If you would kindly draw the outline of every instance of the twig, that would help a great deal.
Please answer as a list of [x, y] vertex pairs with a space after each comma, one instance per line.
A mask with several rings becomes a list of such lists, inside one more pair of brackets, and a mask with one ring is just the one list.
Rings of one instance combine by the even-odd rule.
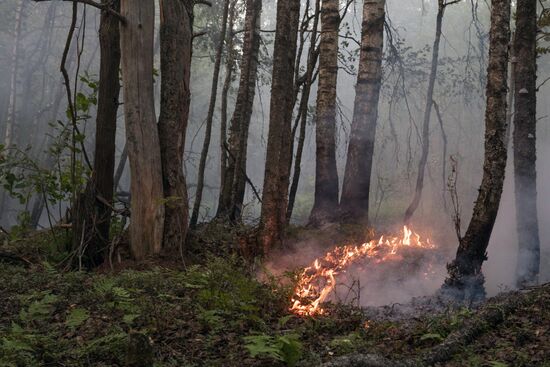
[[[259, 202], [262, 203], [261, 197], [260, 196], [256, 188], [251, 180], [243, 169], [239, 166], [242, 174], [244, 175], [247, 182], [250, 186]], [[226, 142], [224, 142], [224, 148], [230, 156], [232, 160], [236, 163], [237, 163], [237, 161], [235, 157], [231, 151], [229, 149]]]

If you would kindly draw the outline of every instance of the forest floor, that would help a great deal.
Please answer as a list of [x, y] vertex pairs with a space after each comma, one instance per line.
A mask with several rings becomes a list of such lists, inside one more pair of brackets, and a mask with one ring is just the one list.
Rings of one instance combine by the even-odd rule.
[[[30, 235], [13, 241], [6, 238], [0, 248], [0, 366], [320, 366], [327, 363], [337, 366], [378, 366], [405, 365], [474, 366], [550, 366], [550, 284], [502, 294], [475, 307], [449, 306], [426, 307], [437, 302], [436, 298], [419, 299], [409, 305], [414, 312], [402, 312], [391, 306], [365, 309], [343, 305], [328, 305], [327, 315], [313, 317], [296, 317], [288, 309], [292, 287], [291, 274], [285, 275], [286, 280], [271, 276], [260, 282], [236, 255], [208, 255], [206, 260], [197, 265], [175, 266], [166, 260], [89, 272], [64, 271], [55, 265], [63, 255], [51, 248], [51, 238], [43, 233]], [[215, 245], [219, 236], [194, 238], [194, 245], [204, 249]], [[355, 362], [343, 361], [339, 356], [356, 356]], [[361, 359], [366, 355], [375, 355], [376, 363]]]

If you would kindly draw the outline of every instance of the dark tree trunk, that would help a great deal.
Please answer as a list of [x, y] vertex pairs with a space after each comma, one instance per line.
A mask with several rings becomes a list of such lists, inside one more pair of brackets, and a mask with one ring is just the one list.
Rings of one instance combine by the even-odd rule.
[[[10, 87], [6, 126], [4, 133], [4, 149], [9, 149], [14, 143], [14, 127], [16, 123], [17, 105], [17, 89], [19, 65], [20, 44], [21, 36], [21, 31], [23, 16], [23, 10], [25, 3], [23, 0], [19, 0], [15, 12], [15, 21], [11, 59], [11, 64]], [[9, 207], [8, 193], [2, 189], [0, 195], [0, 220]]]
[[517, 268], [517, 286], [523, 286], [537, 282], [540, 264], [540, 247], [537, 206], [536, 171], [536, 111], [537, 107], [536, 86], [536, 70], [537, 0], [518, 0], [516, 16], [516, 29], [514, 42], [515, 70], [515, 105], [513, 143], [516, 210], [519, 250]]
[[370, 185], [378, 111], [378, 107], [382, 75], [382, 64], [383, 38], [385, 15], [385, 0], [377, 0], [375, 1], [365, 1], [363, 11], [361, 50], [353, 117], [344, 178], [340, 207], [342, 218], [345, 222], [367, 223], [368, 219]]
[[[78, 249], [82, 264], [86, 267], [94, 267], [99, 265], [103, 262], [109, 242], [109, 238], [113, 197], [113, 178], [115, 161], [117, 110], [118, 112], [120, 86], [119, 79], [120, 57], [121, 59], [119, 21], [115, 16], [103, 11], [101, 17], [99, 36], [101, 50], [98, 101], [96, 126], [94, 164], [92, 176], [84, 192], [80, 194], [77, 203], [73, 232], [73, 246]], [[113, 10], [118, 12], [120, 8], [120, 0], [105, 0]]]
[[124, 172], [126, 164], [128, 157], [128, 153], [127, 144], [124, 145], [124, 146], [115, 172], [113, 185], [114, 187], [114, 191], [118, 189], [120, 185], [120, 181]]
[[221, 23], [221, 28], [216, 53], [213, 74], [210, 99], [206, 122], [206, 128], [204, 141], [200, 159], [197, 185], [194, 204], [189, 227], [194, 228], [197, 223], [201, 204], [204, 185], [204, 176], [210, 143], [211, 137], [213, 117], [214, 115], [218, 89], [218, 83], [222, 58], [222, 56], [226, 34], [229, 6], [230, 0], [225, 0], [224, 8]]
[[161, 20], [160, 32], [161, 62], [161, 107], [158, 126], [161, 150], [164, 191], [165, 213], [164, 235], [163, 246], [167, 248], [177, 248], [184, 245], [188, 227], [188, 200], [186, 184], [183, 169], [183, 158], [186, 130], [188, 121], [190, 101], [190, 74], [192, 49], [193, 1], [189, 0], [160, 0]]
[[[226, 149], [227, 145], [227, 114], [228, 96], [234, 70], [235, 66], [235, 59], [234, 38], [233, 29], [235, 17], [235, 7], [238, 0], [233, 0], [231, 4], [228, 23], [229, 32], [227, 32], [226, 42], [227, 44], [226, 72], [221, 94], [221, 106], [220, 129], [220, 190], [222, 190], [225, 185], [224, 181], [227, 168], [228, 156]], [[220, 193], [220, 204], [222, 198], [221, 191]]]
[[309, 220], [309, 225], [319, 226], [325, 223], [334, 221], [338, 206], [338, 196], [339, 192], [337, 167], [336, 162], [336, 110], [338, 62], [338, 33], [340, 21], [338, 0], [323, 0], [321, 8], [321, 26], [319, 68], [319, 79], [317, 95], [316, 122], [316, 164], [314, 205]]
[[138, 261], [149, 255], [159, 253], [162, 247], [164, 225], [163, 184], [163, 176], [154, 104], [153, 65], [154, 11], [154, 0], [121, 0], [121, 12], [127, 22], [121, 26], [121, 58], [124, 92], [124, 104], [127, 142], [131, 176], [131, 208], [130, 243], [132, 254]]
[[262, 0], [246, 0], [245, 27], [240, 81], [235, 108], [231, 122], [228, 146], [229, 154], [226, 170], [224, 174], [223, 183], [220, 192], [220, 198], [217, 213], [218, 217], [227, 218], [232, 221], [240, 220], [244, 197], [246, 181], [246, 162], [248, 135], [255, 93], [256, 80], [258, 67], [258, 59], [260, 43], [260, 18], [262, 6]]
[[[301, 172], [301, 163], [305, 141], [310, 93], [314, 78], [314, 71], [318, 60], [319, 52], [317, 45], [317, 34], [320, 12], [320, 0], [316, 0], [314, 14], [312, 31], [310, 37], [310, 44], [309, 48], [304, 82], [302, 88], [302, 92], [298, 108], [298, 112], [295, 123], [299, 123], [298, 142], [296, 150], [296, 156], [294, 162], [294, 166], [292, 182], [289, 191], [289, 196], [286, 217], [287, 225], [291, 219], [299, 183]], [[295, 134], [292, 135], [293, 139]]]
[[447, 0], [438, 0], [438, 11], [436, 21], [436, 30], [432, 53], [431, 69], [428, 84], [428, 88], [424, 113], [422, 133], [422, 151], [419, 163], [415, 191], [412, 201], [406, 210], [404, 217], [404, 223], [408, 225], [411, 219], [419, 205], [421, 199], [424, 183], [425, 170], [427, 163], [429, 151], [429, 139], [430, 121], [433, 104], [433, 98], [439, 59], [439, 52], [442, 29], [443, 19]]
[[443, 287], [443, 291], [459, 299], [476, 299], [485, 295], [483, 284], [484, 280], [481, 269], [483, 263], [486, 259], [486, 251], [496, 218], [500, 202], [504, 180], [507, 155], [506, 137], [507, 89], [508, 52], [510, 36], [510, 0], [492, 0], [490, 43], [487, 90], [486, 89], [487, 101], [485, 120], [486, 127], [485, 136], [485, 147], [484, 172], [482, 181], [474, 208], [472, 218], [465, 235], [460, 241], [455, 260], [448, 267], [448, 276]]
[[[41, 215], [46, 205], [46, 193], [45, 187], [41, 187], [39, 193], [34, 199], [32, 206], [30, 224], [31, 228], [35, 228], [38, 226]], [[63, 77], [60, 77], [56, 87], [54, 97], [51, 105], [50, 114], [48, 114], [47, 124], [42, 124], [48, 126], [48, 124], [57, 120], [62, 106], [61, 104], [64, 94]], [[43, 158], [39, 161], [42, 167], [48, 169], [52, 169], [54, 162], [52, 155], [44, 152], [45, 149], [49, 151], [52, 138], [46, 128], [41, 132], [44, 135], [42, 144], [40, 144], [40, 147], [36, 150], [37, 154], [41, 154]], [[69, 56], [66, 62], [66, 68], [71, 71], [74, 64], [74, 53], [69, 52]]]
[[293, 85], [300, 7], [300, 2], [293, 0], [278, 0], [277, 5], [277, 21], [273, 60], [273, 65], [270, 111], [270, 118], [263, 192], [261, 216], [261, 238], [263, 255], [267, 255], [271, 249], [281, 243], [286, 220], [287, 198], [290, 168], [288, 163], [292, 154], [291, 124], [294, 100], [294, 94], [289, 92], [289, 86]]
[[15, 14], [15, 23], [13, 37], [13, 43], [11, 59], [10, 91], [6, 126], [4, 138], [4, 144], [5, 148], [9, 148], [14, 143], [13, 134], [17, 111], [17, 86], [19, 67], [20, 44], [21, 38], [21, 32], [23, 16], [23, 9], [26, 3], [22, 0], [19, 0], [16, 7]]

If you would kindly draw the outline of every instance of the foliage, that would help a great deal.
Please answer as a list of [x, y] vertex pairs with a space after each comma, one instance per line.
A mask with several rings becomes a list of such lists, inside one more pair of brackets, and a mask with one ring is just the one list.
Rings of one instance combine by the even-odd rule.
[[539, 16], [538, 21], [538, 27], [540, 30], [541, 36], [538, 37], [538, 42], [537, 53], [540, 55], [545, 55], [550, 53], [550, 46], [548, 45], [550, 42], [550, 8], [548, 8], [548, 0], [544, 0], [539, 3], [544, 7]]
[[70, 311], [65, 322], [65, 323], [68, 327], [75, 328], [81, 325], [89, 318], [89, 314], [87, 310], [83, 308], [75, 308]]
[[[47, 201], [48, 216], [52, 215], [49, 207], [65, 202], [71, 202], [76, 192], [80, 191], [89, 177], [89, 169], [79, 157], [82, 153], [81, 147], [86, 137], [81, 131], [83, 126], [75, 128], [71, 123], [66, 123], [59, 120], [49, 124], [51, 130], [46, 139], [48, 146], [44, 152], [38, 152], [30, 147], [7, 146], [0, 145], [0, 184], [6, 193], [23, 205], [27, 204], [33, 196]], [[77, 124], [85, 124], [87, 120], [91, 118], [91, 108], [97, 104], [98, 83], [86, 72], [79, 80], [87, 87], [88, 93], [78, 92], [75, 97], [75, 107], [77, 111]], [[23, 211], [18, 215], [20, 227], [25, 228], [30, 218], [28, 211]], [[70, 121], [70, 113], [67, 108], [67, 117]]]
[[264, 334], [257, 335], [252, 335], [244, 337], [246, 347], [253, 358], [261, 355], [265, 355], [276, 360], [284, 362], [287, 366], [292, 367], [299, 361], [302, 355], [302, 344], [299, 340], [298, 335], [294, 334], [283, 335], [274, 337]]
[[[287, 287], [292, 287], [288, 280], [270, 276], [260, 283], [250, 267], [238, 257], [221, 258], [209, 255], [203, 264], [188, 265], [186, 270], [156, 267], [105, 274], [74, 272], [65, 273], [46, 263], [27, 268], [5, 265], [0, 268], [0, 366], [41, 366], [51, 364], [83, 366], [92, 361], [98, 365], [125, 365], [131, 333], [139, 333], [149, 340], [157, 366], [304, 366], [317, 365], [338, 355], [352, 353], [378, 353], [398, 359], [419, 355], [440, 343], [453, 333], [465, 329], [476, 316], [477, 310], [469, 308], [443, 309], [439, 312], [420, 313], [402, 320], [387, 320], [383, 314], [365, 323], [365, 313], [351, 306], [335, 305], [328, 308], [329, 314], [318, 318], [302, 318], [288, 313], [289, 292]], [[527, 304], [497, 330], [488, 329], [457, 355], [451, 366], [508, 365], [534, 365], [546, 359], [549, 343], [546, 325], [550, 319], [548, 309], [550, 290], [546, 287], [530, 295]], [[45, 246], [45, 239], [34, 243]], [[484, 307], [499, 307], [497, 302]], [[528, 297], [521, 294], [508, 297]]]

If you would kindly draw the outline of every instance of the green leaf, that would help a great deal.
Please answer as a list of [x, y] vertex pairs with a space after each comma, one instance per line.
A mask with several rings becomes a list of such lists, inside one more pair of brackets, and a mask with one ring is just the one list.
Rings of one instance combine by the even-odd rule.
[[298, 335], [294, 334], [287, 335], [278, 337], [279, 348], [283, 356], [284, 362], [290, 367], [294, 367], [300, 359], [302, 355], [302, 351], [303, 347], [299, 339]]
[[244, 337], [245, 343], [245, 347], [250, 353], [251, 357], [255, 358], [260, 355], [265, 355], [277, 360], [283, 361], [284, 359], [279, 348], [275, 345], [273, 337], [265, 334], [256, 335], [248, 336]]
[[85, 322], [89, 317], [89, 313], [86, 309], [80, 308], [75, 308], [73, 309], [72, 309], [67, 318], [65, 322], [66, 325], [71, 328], [75, 328], [79, 326]]
[[57, 301], [58, 297], [55, 295], [47, 293], [41, 300], [33, 302], [28, 308], [28, 310], [21, 310], [20, 315], [21, 320], [25, 321], [29, 321], [44, 320], [48, 316], [52, 314], [54, 310], [53, 304]]
[[280, 328], [284, 327], [289, 320], [295, 317], [295, 316], [291, 314], [280, 318], [278, 321], [278, 325]]
[[77, 111], [87, 112], [89, 110], [90, 102], [87, 97], [83, 93], [79, 92], [76, 96], [76, 107]]
[[443, 341], [444, 339], [440, 334], [436, 333], [428, 333], [423, 335], [422, 335], [420, 339], [421, 341], [430, 340]]
[[2, 338], [2, 349], [8, 350], [12, 352], [17, 351], [24, 351], [31, 352], [34, 350], [31, 346], [20, 340], [15, 340], [6, 338]]
[[123, 316], [123, 322], [130, 325], [131, 324], [135, 321], [134, 320], [140, 316], [139, 314], [127, 314]]

